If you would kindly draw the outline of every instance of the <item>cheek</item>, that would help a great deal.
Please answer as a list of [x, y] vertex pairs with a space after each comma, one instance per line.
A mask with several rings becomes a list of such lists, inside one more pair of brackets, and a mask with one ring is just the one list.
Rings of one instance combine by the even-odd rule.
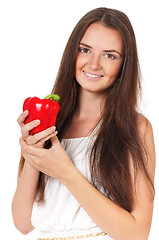
[[81, 67], [81, 64], [77, 59], [75, 67], [75, 75], [77, 72]]
[[80, 63], [79, 58], [77, 58], [75, 66], [75, 70], [76, 72], [79, 68], [81, 64]]
[[117, 63], [113, 63], [115, 64], [107, 64], [106, 68], [105, 66], [106, 75], [109, 75], [111, 77], [117, 77], [120, 72], [122, 64], [120, 63], [121, 64]]
[[79, 55], [76, 60], [75, 70], [77, 71], [81, 69], [82, 67], [83, 69], [83, 65], [84, 67], [87, 62], [87, 58], [85, 57], [83, 57]]
[[78, 56], [76, 61], [75, 68], [75, 77], [77, 81], [78, 82], [80, 78], [81, 70], [84, 64], [83, 60], [80, 58]]

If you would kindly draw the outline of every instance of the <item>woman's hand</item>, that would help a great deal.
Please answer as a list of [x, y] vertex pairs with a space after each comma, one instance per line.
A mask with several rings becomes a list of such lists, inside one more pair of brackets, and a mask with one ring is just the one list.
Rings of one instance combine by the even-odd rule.
[[52, 143], [52, 147], [49, 149], [42, 149], [28, 144], [24, 141], [22, 137], [20, 139], [20, 143], [22, 151], [22, 155], [31, 166], [37, 170], [42, 172], [45, 174], [57, 179], [61, 181], [68, 176], [75, 167], [68, 155], [64, 149], [56, 136], [55, 136], [51, 139]]
[[24, 123], [25, 120], [29, 113], [29, 111], [27, 110], [20, 115], [17, 121], [19, 125], [21, 128], [22, 137], [25, 142], [30, 145], [33, 145], [37, 147], [43, 147], [44, 143], [49, 139], [57, 135], [56, 127], [54, 126], [47, 129], [41, 132], [34, 135], [29, 135], [29, 131], [40, 124], [40, 120], [38, 120], [38, 119], [27, 124]]

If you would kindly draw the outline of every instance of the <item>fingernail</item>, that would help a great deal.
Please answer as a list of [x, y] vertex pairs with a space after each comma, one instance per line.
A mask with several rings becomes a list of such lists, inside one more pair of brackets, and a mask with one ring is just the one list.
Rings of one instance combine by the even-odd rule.
[[40, 120], [35, 120], [34, 124], [35, 123], [36, 124], [40, 124]]
[[26, 110], [25, 109], [24, 114], [28, 114], [28, 112], [30, 111]]
[[56, 128], [57, 127], [53, 126], [49, 128], [52, 130], [55, 130]]

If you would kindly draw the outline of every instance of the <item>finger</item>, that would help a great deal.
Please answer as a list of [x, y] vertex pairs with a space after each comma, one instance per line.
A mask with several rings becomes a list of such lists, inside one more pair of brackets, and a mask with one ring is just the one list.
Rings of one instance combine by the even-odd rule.
[[59, 144], [61, 145], [59, 139], [58, 140], [57, 136], [54, 136], [51, 138], [52, 146], [55, 146]]
[[37, 164], [39, 157], [40, 156], [38, 156], [31, 151], [34, 149], [31, 149], [32, 147], [26, 144], [27, 143], [23, 140], [22, 136], [19, 140], [21, 147], [21, 151], [23, 158], [24, 156], [25, 161], [27, 161], [30, 165], [38, 170], [40, 169], [37, 169]]
[[30, 145], [29, 145], [24, 141], [22, 137], [21, 137], [19, 141], [21, 146], [22, 152], [23, 153], [30, 155], [39, 157], [40, 159], [41, 155], [42, 157], [45, 151], [45, 149], [38, 148], [34, 146]]
[[45, 138], [41, 140], [38, 142], [36, 142], [38, 143], [34, 145], [37, 147], [43, 147], [45, 142], [53, 137], [55, 137], [56, 136], [58, 132], [56, 130], [55, 132], [49, 135]]
[[24, 139], [27, 140], [26, 137], [30, 136], [29, 135], [29, 131], [31, 130], [40, 124], [40, 120], [36, 119], [38, 120], [31, 121], [33, 122], [28, 123], [21, 127], [21, 132]]
[[26, 142], [24, 140], [22, 136], [21, 138], [20, 136], [19, 141], [21, 148], [22, 153], [27, 152], [27, 146], [28, 146]]
[[[44, 143], [45, 139], [49, 139], [51, 134], [53, 134], [55, 132], [56, 128], [55, 126], [48, 128], [45, 130], [31, 136], [30, 135], [27, 141], [28, 144], [35, 144], [40, 141], [42, 140]], [[53, 135], [54, 136], [57, 134]]]
[[36, 162], [37, 162], [37, 157], [24, 152], [23, 154], [22, 152], [22, 155], [27, 163], [30, 163], [28, 164], [37, 170], [40, 171], [40, 170]]
[[29, 113], [29, 111], [27, 110], [25, 111], [18, 117], [17, 121], [20, 127], [22, 127], [24, 124], [24, 122]]

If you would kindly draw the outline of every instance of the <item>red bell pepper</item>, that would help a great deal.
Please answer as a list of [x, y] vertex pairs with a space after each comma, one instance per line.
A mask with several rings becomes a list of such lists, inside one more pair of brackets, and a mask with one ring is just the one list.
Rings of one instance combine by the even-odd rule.
[[57, 102], [60, 98], [58, 95], [54, 94], [46, 96], [44, 99], [40, 99], [36, 97], [30, 97], [26, 99], [25, 100], [23, 104], [23, 111], [28, 110], [29, 112], [29, 114], [25, 120], [25, 124], [26, 124], [34, 120], [40, 119], [40, 124], [36, 127], [32, 129], [29, 133], [31, 135], [33, 135], [42, 131], [49, 127], [54, 126], [56, 121], [57, 115], [60, 109], [60, 106], [58, 102]]

